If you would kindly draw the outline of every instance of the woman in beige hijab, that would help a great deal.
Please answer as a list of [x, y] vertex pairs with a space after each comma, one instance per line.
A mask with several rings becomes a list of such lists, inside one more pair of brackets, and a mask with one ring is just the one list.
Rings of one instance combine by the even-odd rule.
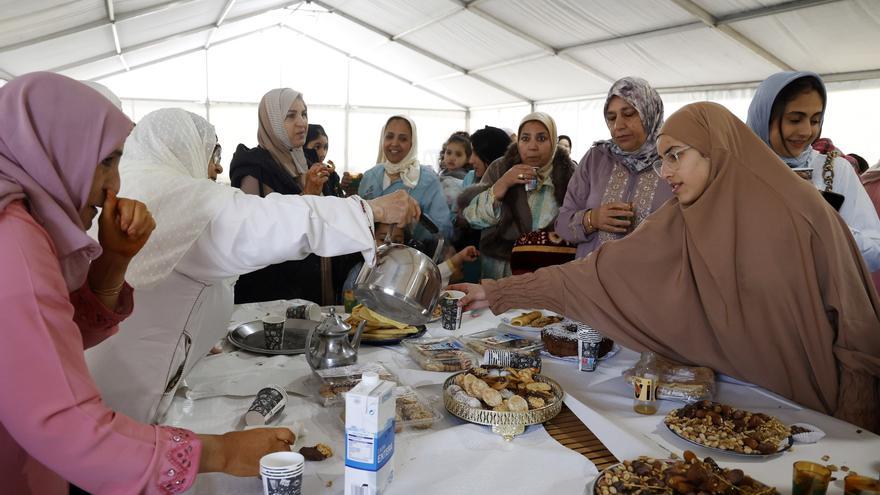
[[489, 306], [495, 314], [517, 307], [547, 308], [591, 324], [616, 341], [635, 350], [653, 350], [669, 358], [691, 364], [711, 366], [718, 371], [761, 386], [811, 408], [875, 431], [880, 431], [880, 303], [856, 243], [840, 216], [805, 181], [801, 180], [744, 124], [722, 106], [712, 103], [692, 103], [668, 119], [658, 140], [662, 176], [677, 195], [652, 215], [628, 237], [605, 244], [585, 259], [516, 277], [459, 287], [469, 292], [463, 303], [471, 307]]

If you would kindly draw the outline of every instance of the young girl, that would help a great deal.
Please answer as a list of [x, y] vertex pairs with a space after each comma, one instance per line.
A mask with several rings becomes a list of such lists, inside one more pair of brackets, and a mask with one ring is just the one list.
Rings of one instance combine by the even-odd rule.
[[440, 153], [439, 172], [440, 180], [444, 195], [451, 212], [454, 212], [457, 198], [464, 188], [463, 181], [469, 170], [469, 163], [473, 150], [468, 134], [464, 132], [459, 131], [452, 134], [443, 145]]

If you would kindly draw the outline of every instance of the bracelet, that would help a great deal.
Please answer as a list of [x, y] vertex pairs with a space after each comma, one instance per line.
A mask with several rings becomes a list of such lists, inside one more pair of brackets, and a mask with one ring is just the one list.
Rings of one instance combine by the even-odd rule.
[[589, 234], [596, 230], [593, 226], [592, 224], [591, 215], [592, 209], [588, 209], [585, 214], [585, 216], [587, 220], [586, 233]]
[[89, 288], [95, 295], [102, 296], [114, 296], [120, 294], [125, 283], [124, 279], [123, 282], [116, 287], [104, 289], [99, 289]]

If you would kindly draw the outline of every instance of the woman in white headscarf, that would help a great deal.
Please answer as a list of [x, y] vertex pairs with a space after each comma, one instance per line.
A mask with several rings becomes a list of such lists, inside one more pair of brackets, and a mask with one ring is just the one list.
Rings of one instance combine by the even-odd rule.
[[[376, 198], [401, 190], [408, 192], [419, 204], [423, 212], [430, 217], [447, 239], [451, 239], [452, 231], [450, 212], [438, 176], [430, 167], [420, 166], [418, 159], [417, 132], [415, 122], [407, 116], [395, 115], [388, 119], [381, 132], [377, 161], [376, 165], [363, 174], [358, 190], [359, 195], [366, 199]], [[414, 226], [413, 237], [420, 241], [430, 240], [433, 236], [420, 226]]]
[[120, 167], [121, 193], [149, 205], [158, 225], [152, 237], [129, 266], [126, 280], [139, 291], [135, 312], [123, 325], [117, 339], [90, 350], [86, 358], [107, 403], [141, 421], [157, 421], [162, 417], [179, 382], [224, 334], [233, 307], [232, 284], [237, 276], [286, 260], [301, 259], [313, 252], [326, 257], [359, 251], [371, 261], [374, 247], [372, 228], [374, 221], [407, 223], [418, 215], [418, 207], [410, 198], [395, 196], [367, 203], [359, 197], [345, 198], [271, 194], [263, 198], [218, 184], [209, 179], [209, 171], [218, 160], [215, 129], [200, 116], [178, 109], [162, 109], [144, 116], [127, 140]]

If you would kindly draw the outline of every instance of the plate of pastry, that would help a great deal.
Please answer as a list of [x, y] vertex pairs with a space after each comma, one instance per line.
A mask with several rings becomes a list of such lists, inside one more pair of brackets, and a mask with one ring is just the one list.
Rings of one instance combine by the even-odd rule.
[[527, 331], [540, 333], [547, 325], [558, 323], [564, 320], [562, 316], [550, 311], [544, 310], [514, 310], [502, 314], [500, 318], [504, 324], [517, 330]]

